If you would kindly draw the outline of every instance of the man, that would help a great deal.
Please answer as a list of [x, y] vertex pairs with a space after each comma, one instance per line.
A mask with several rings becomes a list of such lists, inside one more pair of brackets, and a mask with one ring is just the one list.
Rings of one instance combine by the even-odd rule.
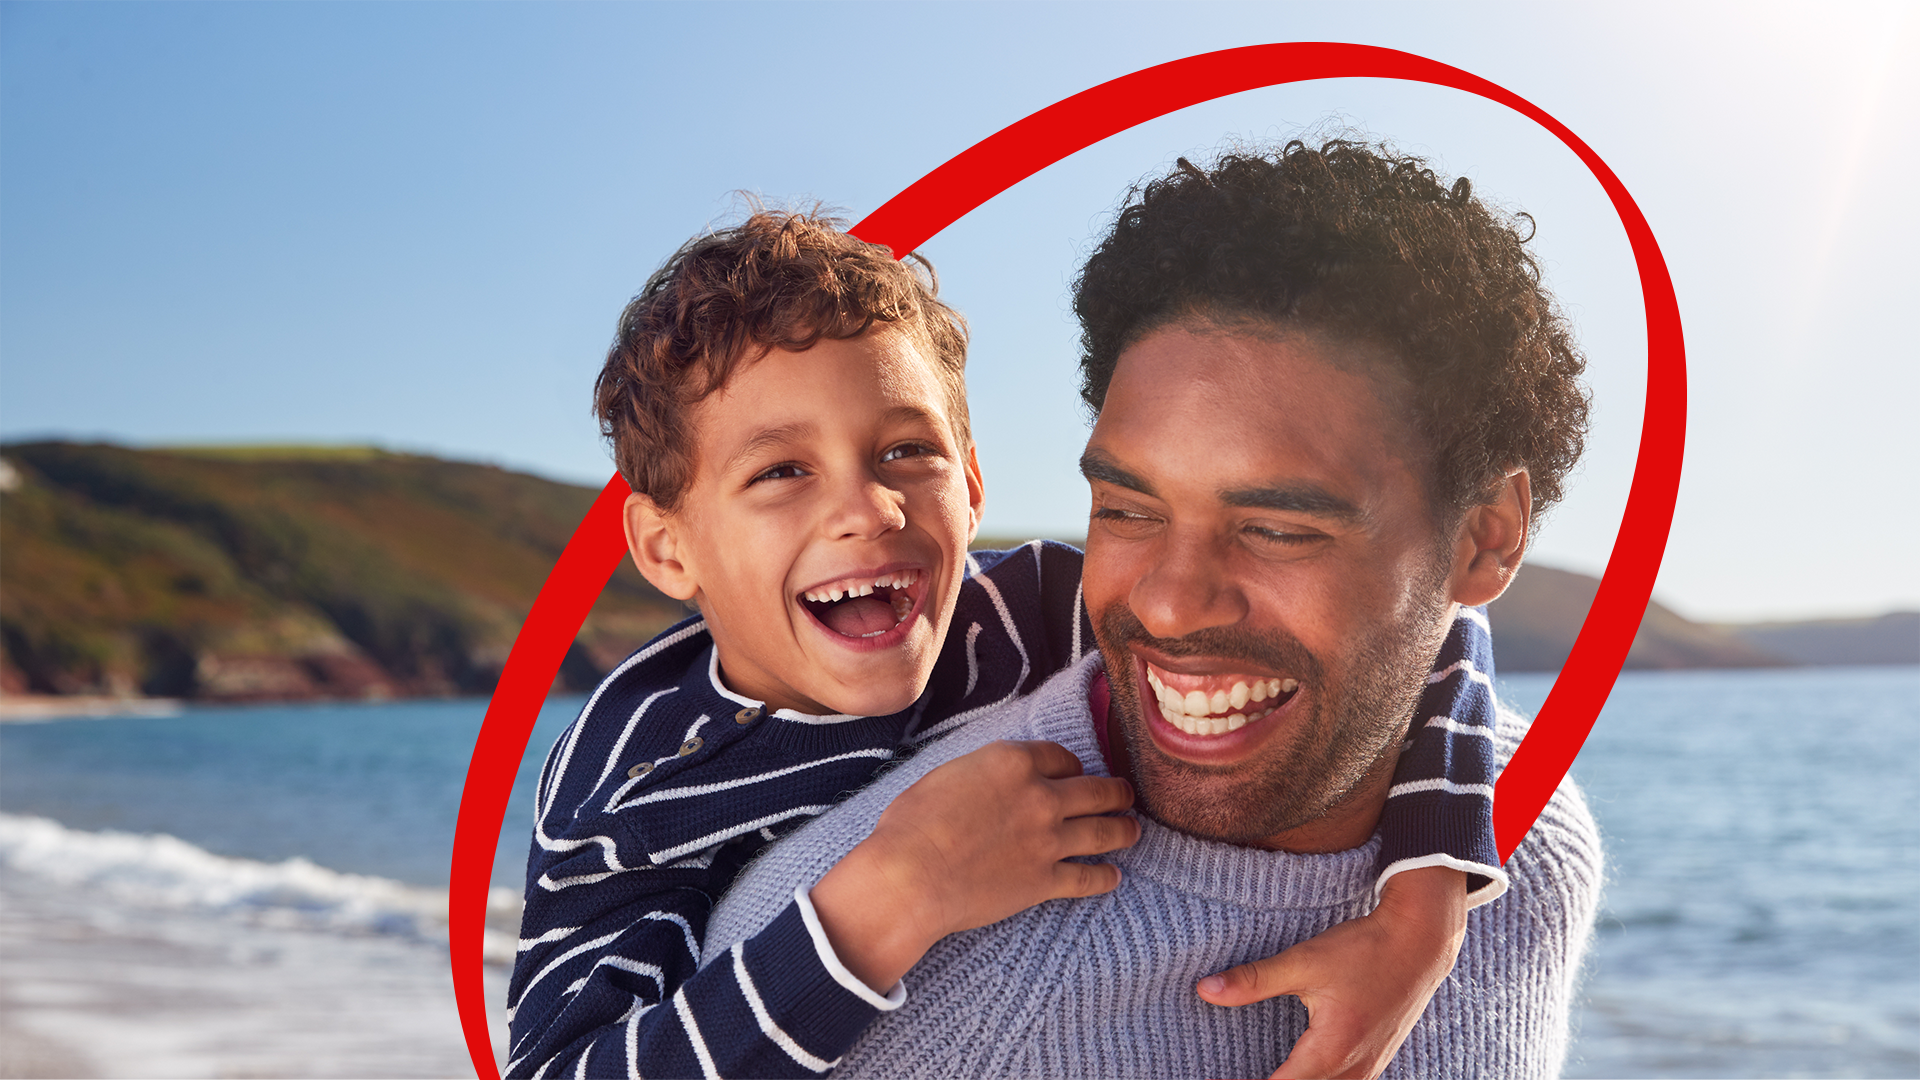
[[[1139, 844], [1111, 858], [1125, 876], [1112, 894], [1050, 903], [940, 942], [913, 971], [907, 1005], [872, 1026], [835, 1075], [1249, 1075], [1271, 1071], [1306, 1025], [1301, 1005], [1245, 986], [1192, 987], [1196, 976], [1272, 953], [1368, 909], [1378, 821], [1412, 723], [1483, 724], [1501, 761], [1525, 730], [1517, 716], [1493, 713], [1490, 689], [1461, 694], [1456, 716], [1416, 713], [1433, 661], [1460, 613], [1499, 596], [1580, 449], [1586, 414], [1579, 357], [1514, 226], [1474, 200], [1464, 180], [1448, 189], [1418, 160], [1337, 142], [1225, 157], [1207, 172], [1188, 164], [1138, 190], [1081, 274], [1074, 303], [1084, 327], [1083, 395], [1098, 417], [1081, 466], [1093, 488], [1083, 592], [1101, 650], [1032, 695], [929, 750], [768, 852], [715, 910], [709, 941], [741, 940], [870, 831], [891, 799], [937, 765], [995, 738], [1054, 740], [1093, 771], [1131, 778], [1146, 822]], [[1550, 1076], [1564, 1057], [1573, 984], [1597, 903], [1601, 853], [1579, 793], [1564, 784], [1508, 866], [1509, 894], [1472, 912], [1460, 960], [1388, 1069], [1390, 1075]], [[1196, 722], [1192, 709], [1241, 685], [1267, 686], [1270, 700], [1231, 726]], [[1486, 657], [1434, 677], [1486, 682]]]

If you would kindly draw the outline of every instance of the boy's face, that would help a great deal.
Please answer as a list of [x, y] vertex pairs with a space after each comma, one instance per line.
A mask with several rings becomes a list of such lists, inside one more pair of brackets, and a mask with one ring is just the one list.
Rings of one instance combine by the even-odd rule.
[[924, 689], [944, 639], [960, 583], [964, 553], [977, 527], [983, 492], [976, 457], [954, 434], [946, 391], [920, 346], [906, 333], [883, 329], [845, 340], [823, 340], [804, 353], [776, 349], [738, 369], [729, 384], [695, 409], [694, 477], [677, 512], [662, 517], [642, 495], [628, 500], [628, 540], [643, 573], [670, 595], [698, 602], [716, 642], [724, 680], [735, 693], [811, 714], [885, 715], [907, 707]]

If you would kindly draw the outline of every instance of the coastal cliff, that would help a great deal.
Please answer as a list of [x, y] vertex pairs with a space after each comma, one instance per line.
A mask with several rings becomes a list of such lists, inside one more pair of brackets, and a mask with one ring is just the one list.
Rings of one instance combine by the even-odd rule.
[[[108, 445], [43, 442], [0, 446], [7, 469], [0, 492], [0, 689], [6, 693], [237, 701], [484, 694], [492, 689], [521, 621], [596, 491], [492, 467], [361, 448], [231, 448], [200, 450], [137, 450]], [[557, 688], [586, 690], [629, 651], [685, 613], [623, 564], [589, 617], [562, 668]]]

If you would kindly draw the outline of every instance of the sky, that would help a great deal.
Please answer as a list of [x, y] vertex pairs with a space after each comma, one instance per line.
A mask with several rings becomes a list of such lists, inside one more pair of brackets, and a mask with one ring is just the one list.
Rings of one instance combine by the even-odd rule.
[[[775, 205], [830, 204], [854, 221], [954, 154], [1033, 111], [1108, 79], [1176, 58], [1267, 41], [1349, 41], [1416, 52], [1492, 80], [1553, 114], [1604, 157], [1644, 211], [1671, 268], [1686, 333], [1691, 407], [1683, 487], [1655, 599], [1703, 621], [1809, 617], [1920, 608], [1920, 454], [1914, 449], [1920, 370], [1907, 327], [1920, 233], [1910, 178], [1920, 174], [1920, 18], [1904, 4], [1744, 5], [1234, 4], [7, 4], [0, 5], [0, 440], [58, 437], [132, 444], [361, 443], [487, 462], [598, 487], [613, 471], [589, 412], [590, 389], [622, 306], [671, 250], [698, 231], [736, 219], [751, 196]], [[988, 495], [984, 534], [1083, 536], [1088, 498], [1074, 466], [1089, 429], [1074, 388], [1078, 335], [1066, 298], [1078, 266], [1134, 181], [1229, 144], [1341, 131], [1386, 140], [1539, 224], [1533, 245], [1589, 359], [1596, 418], [1587, 456], [1529, 557], [1593, 574], [1604, 568], [1631, 477], [1644, 392], [1645, 321], [1629, 245], [1604, 193], [1570, 150], [1517, 112], [1460, 91], [1386, 80], [1335, 79], [1250, 91], [1150, 121], [1072, 156], [998, 196], [926, 243], [946, 297], [971, 321], [970, 397]]]

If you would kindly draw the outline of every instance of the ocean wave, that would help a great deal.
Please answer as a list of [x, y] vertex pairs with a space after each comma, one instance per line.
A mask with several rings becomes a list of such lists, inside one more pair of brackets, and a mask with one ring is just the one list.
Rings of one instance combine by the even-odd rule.
[[[0, 813], [0, 870], [37, 877], [90, 899], [128, 907], [186, 910], [237, 918], [259, 925], [324, 932], [392, 936], [445, 945], [447, 892], [380, 877], [335, 871], [299, 856], [275, 863], [218, 855], [172, 835], [76, 830], [46, 818]], [[485, 956], [489, 963], [511, 964], [516, 952], [520, 898], [512, 889], [493, 888], [489, 895]]]

